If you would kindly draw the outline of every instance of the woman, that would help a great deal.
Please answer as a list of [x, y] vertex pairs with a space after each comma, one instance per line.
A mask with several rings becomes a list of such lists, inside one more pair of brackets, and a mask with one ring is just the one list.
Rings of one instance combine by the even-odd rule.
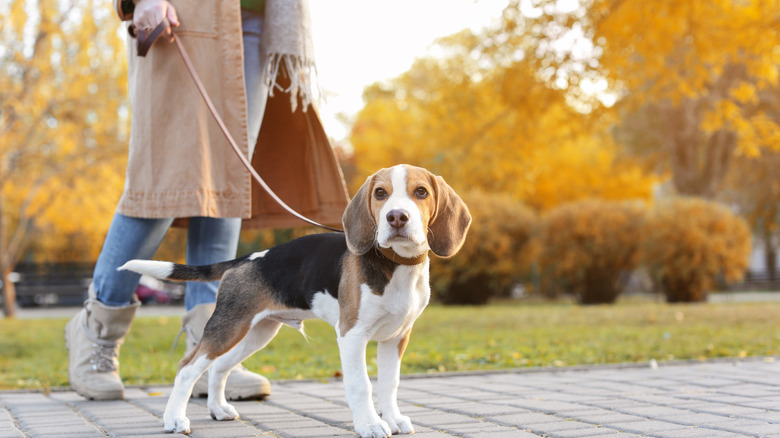
[[[139, 304], [133, 295], [139, 276], [115, 270], [131, 258], [152, 258], [170, 226], [188, 226], [186, 264], [202, 265], [235, 258], [241, 225], [257, 227], [288, 227], [302, 225], [276, 205], [252, 181], [207, 110], [174, 45], [162, 37], [143, 59], [134, 50], [135, 40], [128, 38], [128, 68], [132, 123], [125, 188], [96, 265], [89, 298], [84, 307], [66, 326], [70, 383], [79, 394], [90, 399], [122, 399], [124, 390], [118, 372], [118, 352]], [[311, 73], [314, 68], [307, 3], [301, 0], [219, 0], [208, 3], [179, 0], [115, 0], [117, 14], [140, 29], [152, 29], [166, 18], [192, 58], [193, 64], [232, 135], [270, 186], [295, 209], [320, 223], [338, 223], [347, 201], [343, 177], [311, 102]], [[188, 350], [195, 346], [213, 309], [218, 282], [187, 284], [182, 331], [186, 333]], [[271, 393], [268, 380], [241, 367], [234, 370], [228, 378], [226, 393], [230, 399], [264, 397]], [[205, 375], [194, 388], [195, 395], [207, 394]]]

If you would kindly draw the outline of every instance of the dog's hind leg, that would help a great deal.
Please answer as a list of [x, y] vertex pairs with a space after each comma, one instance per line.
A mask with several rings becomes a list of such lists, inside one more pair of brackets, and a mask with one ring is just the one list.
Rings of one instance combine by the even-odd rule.
[[[244, 322], [232, 323], [224, 317], [213, 317], [207, 322], [202, 339], [192, 352], [180, 362], [179, 370], [174, 381], [174, 387], [167, 404], [163, 418], [165, 432], [189, 433], [189, 420], [186, 416], [186, 408], [195, 383], [206, 370], [223, 355], [229, 351], [243, 339], [248, 331], [252, 320], [246, 317]], [[224, 324], [231, 325], [231, 330], [221, 330]]]
[[252, 354], [266, 346], [276, 335], [282, 324], [276, 320], [264, 319], [253, 326], [244, 338], [232, 349], [215, 360], [209, 371], [209, 385], [207, 405], [212, 418], [219, 421], [233, 420], [239, 417], [234, 407], [227, 402], [224, 391], [227, 378], [231, 370]]
[[206, 354], [199, 354], [196, 347], [195, 354], [189, 356], [189, 363], [184, 364], [180, 369], [176, 376], [173, 389], [167, 403], [163, 418], [164, 427], [165, 431], [169, 433], [174, 432], [188, 434], [190, 433], [190, 422], [186, 415], [187, 404], [196, 381], [209, 367], [213, 361], [209, 359]]

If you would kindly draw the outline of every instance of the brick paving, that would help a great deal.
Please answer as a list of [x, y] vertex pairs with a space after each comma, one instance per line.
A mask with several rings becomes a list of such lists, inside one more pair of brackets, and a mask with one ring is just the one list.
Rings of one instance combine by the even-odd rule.
[[[767, 358], [713, 361], [702, 363], [674, 363], [657, 366], [604, 366], [563, 369], [522, 370], [505, 372], [402, 377], [399, 400], [402, 412], [411, 417], [416, 429], [415, 437], [541, 437], [564, 438], [587, 437], [780, 437], [780, 359]], [[161, 417], [171, 387], [128, 387], [125, 400], [106, 402], [87, 401], [71, 391], [37, 392], [0, 392], [0, 438], [21, 437], [134, 437], [164, 436]], [[193, 399], [188, 408], [193, 437], [354, 437], [341, 381], [290, 381], [274, 383], [272, 397], [263, 402], [247, 401], [234, 403], [241, 416], [236, 422], [211, 421], [204, 399]]]

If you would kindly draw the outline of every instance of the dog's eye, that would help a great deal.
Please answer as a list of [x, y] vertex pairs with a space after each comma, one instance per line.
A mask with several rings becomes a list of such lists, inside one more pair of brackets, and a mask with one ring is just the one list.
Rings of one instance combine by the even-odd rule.
[[414, 193], [415, 197], [419, 199], [423, 199], [427, 198], [429, 194], [428, 190], [424, 187], [421, 186], [416, 189]]
[[384, 188], [378, 187], [374, 190], [374, 195], [375, 199], [379, 200], [383, 200], [387, 198], [388, 195], [386, 190]]

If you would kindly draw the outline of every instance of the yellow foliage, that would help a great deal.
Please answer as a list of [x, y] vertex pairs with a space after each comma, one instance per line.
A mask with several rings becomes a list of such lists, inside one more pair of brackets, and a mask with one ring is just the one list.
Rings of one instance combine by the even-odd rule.
[[483, 48], [483, 58], [473, 56], [475, 37], [465, 31], [442, 42], [450, 55], [444, 59], [426, 58], [417, 61], [411, 70], [390, 82], [373, 85], [364, 92], [366, 104], [355, 122], [351, 136], [356, 166], [366, 173], [401, 162], [422, 166], [444, 176], [457, 189], [477, 189], [487, 193], [502, 193], [536, 209], [544, 210], [564, 202], [590, 197], [601, 197], [609, 199], [650, 198], [655, 179], [635, 164], [618, 158], [617, 149], [609, 134], [605, 134], [612, 118], [607, 114], [594, 111], [587, 114], [575, 110], [567, 101], [565, 93], [550, 87], [540, 80], [534, 66], [525, 61], [508, 61], [504, 58], [492, 59], [490, 50]]
[[639, 101], [670, 99], [677, 101], [683, 98], [707, 95], [713, 82], [731, 65], [743, 65], [751, 77], [764, 79], [758, 82], [759, 87], [776, 84], [780, 53], [774, 49], [780, 35], [775, 19], [779, 2], [752, 0], [737, 2], [730, 0], [681, 2], [676, 0], [659, 0], [650, 2], [639, 0], [594, 0], [589, 7], [590, 30], [595, 41], [601, 42], [604, 54], [598, 59], [604, 71], [618, 78]]
[[28, 250], [38, 260], [95, 260], [122, 187], [126, 140], [128, 132], [126, 88], [126, 55], [119, 24], [112, 11], [112, 2], [108, 0], [90, 0], [77, 3], [39, 0], [33, 5], [34, 13], [28, 15], [28, 2], [15, 0], [4, 4], [0, 11], [3, 27], [0, 33], [0, 183], [2, 266], [12, 265]]
[[[627, 93], [627, 99], [636, 103], [659, 102], [666, 100], [677, 102], [683, 99], [701, 99], [715, 111], [721, 111], [721, 126], [736, 126], [756, 122], [750, 117], [761, 93], [777, 87], [780, 68], [780, 52], [776, 47], [780, 37], [780, 28], [777, 24], [776, 15], [780, 2], [758, 0], [736, 1], [729, 0], [680, 2], [676, 0], [642, 1], [595, 0], [592, 31], [594, 39], [602, 42], [603, 55], [599, 60], [602, 72], [621, 81]], [[746, 149], [757, 147], [755, 143], [741, 140], [738, 147]], [[713, 125], [704, 129], [710, 133], [717, 130]], [[725, 107], [722, 100], [727, 100], [733, 105]], [[771, 123], [777, 129], [777, 120]], [[772, 143], [764, 142], [759, 147]]]
[[623, 199], [649, 199], [657, 179], [647, 173], [635, 163], [619, 161], [617, 157], [616, 147], [607, 139], [602, 143], [587, 140], [581, 143], [563, 144], [557, 147], [550, 147], [540, 152], [534, 189], [526, 201], [543, 212], [564, 203], [592, 197], [596, 198], [616, 200]]
[[750, 103], [757, 103], [758, 99], [755, 86], [746, 82], [743, 82], [736, 87], [731, 89], [730, 92], [731, 97], [738, 102], [743, 104]]
[[[672, 172], [674, 187], [681, 193], [713, 197], [719, 190], [734, 151], [749, 156], [757, 156], [762, 150], [778, 148], [780, 118], [775, 111], [780, 73], [780, 50], [776, 50], [780, 35], [777, 17], [780, 0], [744, 0], [681, 1], [677, 0], [588, 0], [568, 3], [564, 9], [557, 0], [512, 0], [504, 15], [504, 25], [496, 32], [525, 53], [545, 80], [564, 90], [569, 99], [591, 107], [598, 93], [587, 93], [582, 85], [600, 82], [606, 85], [605, 92], [619, 103], [612, 108], [624, 119], [636, 116], [630, 122], [636, 132], [635, 142], [627, 144], [638, 156], [653, 159], [652, 165]], [[663, 120], [641, 120], [648, 115], [661, 115]], [[530, 7], [536, 12], [530, 16], [522, 13]], [[664, 160], [657, 160], [653, 149], [663, 155]]]

